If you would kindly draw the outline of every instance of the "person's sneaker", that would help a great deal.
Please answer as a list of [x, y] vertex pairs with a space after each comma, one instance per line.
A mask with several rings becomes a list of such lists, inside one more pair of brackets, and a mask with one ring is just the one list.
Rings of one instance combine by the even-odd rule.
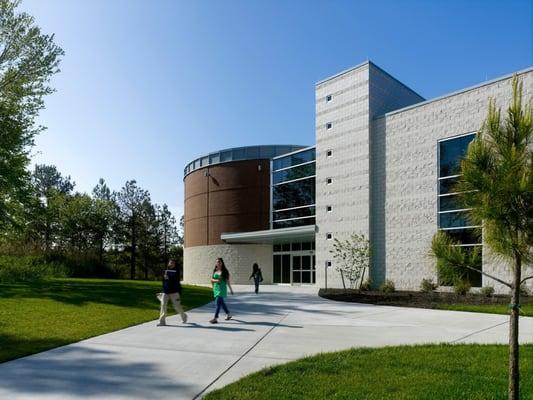
[[232, 315], [230, 314], [228, 314], [225, 319], [226, 320], [230, 320], [232, 317]]
[[218, 322], [217, 318], [214, 318], [208, 322], [212, 323], [210, 324], [214, 324], [218, 323]]
[[166, 326], [166, 322], [161, 322], [161, 321], [155, 326]]
[[187, 314], [183, 314], [182, 319], [182, 323], [185, 323], [183, 324], [187, 323], [188, 318]]

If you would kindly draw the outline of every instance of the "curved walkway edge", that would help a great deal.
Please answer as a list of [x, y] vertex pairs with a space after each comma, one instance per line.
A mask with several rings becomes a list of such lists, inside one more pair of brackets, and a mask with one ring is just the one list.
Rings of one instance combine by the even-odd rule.
[[[229, 299], [228, 304], [234, 316], [232, 320], [213, 325], [208, 323], [213, 311], [212, 304], [189, 311], [189, 324], [183, 324], [174, 316], [168, 319], [166, 327], [156, 327], [156, 321], [142, 324], [20, 359], [0, 364], [0, 398], [11, 399], [164, 399], [197, 399], [207, 392], [225, 385], [262, 368], [322, 352], [336, 351], [361, 346], [372, 347], [435, 343], [508, 343], [508, 316], [501, 315], [369, 305], [365, 304], [334, 302], [318, 297], [316, 288], [304, 287], [263, 286], [261, 294], [255, 295], [251, 287], [241, 286], [236, 288], [237, 294]], [[533, 318], [522, 317], [521, 322], [521, 343], [532, 342]]]

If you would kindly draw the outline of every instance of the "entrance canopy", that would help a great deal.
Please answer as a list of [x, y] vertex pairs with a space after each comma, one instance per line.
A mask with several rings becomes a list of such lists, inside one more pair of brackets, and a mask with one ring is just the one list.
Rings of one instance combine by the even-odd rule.
[[221, 239], [227, 243], [254, 243], [269, 244], [300, 241], [312, 241], [315, 237], [315, 225], [307, 225], [305, 226], [295, 227], [275, 229], [238, 233], [221, 233]]

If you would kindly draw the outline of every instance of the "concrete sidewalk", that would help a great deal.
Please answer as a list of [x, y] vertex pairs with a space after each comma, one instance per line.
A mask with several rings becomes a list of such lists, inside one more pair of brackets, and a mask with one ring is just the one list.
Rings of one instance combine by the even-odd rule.
[[[378, 346], [427, 343], [507, 343], [508, 316], [333, 302], [319, 298], [315, 288], [271, 286], [264, 286], [257, 297], [252, 291], [252, 287], [236, 287], [237, 295], [230, 297], [228, 303], [235, 319], [214, 325], [208, 323], [213, 311], [213, 303], [189, 312], [189, 323], [184, 325], [174, 316], [168, 319], [166, 327], [156, 327], [156, 322], [150, 322], [24, 358], [0, 364], [0, 399], [161, 399], [165, 398], [184, 399], [200, 398], [207, 391], [223, 386], [265, 366], [282, 363], [316, 353], [346, 349], [355, 346]], [[521, 342], [532, 342], [533, 318], [521, 318]]]

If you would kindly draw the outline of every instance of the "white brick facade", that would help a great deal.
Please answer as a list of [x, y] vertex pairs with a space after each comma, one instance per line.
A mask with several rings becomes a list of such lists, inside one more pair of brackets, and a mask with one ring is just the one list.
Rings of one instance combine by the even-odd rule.
[[250, 277], [253, 263], [257, 263], [261, 269], [265, 285], [266, 284], [272, 283], [272, 245], [240, 244], [216, 245], [188, 247], [184, 249], [184, 256], [187, 260], [187, 268], [184, 268], [184, 274], [183, 278], [184, 282], [190, 284], [209, 285], [216, 258], [222, 257], [230, 273], [231, 282], [237, 284], [254, 284], [248, 278]]
[[[380, 255], [372, 266], [378, 275], [393, 281], [397, 288], [418, 290], [422, 278], [432, 278], [436, 281], [435, 261], [429, 254], [431, 238], [437, 230], [437, 144], [439, 140], [478, 131], [487, 115], [489, 98], [494, 98], [498, 106], [505, 110], [510, 101], [512, 93], [511, 78], [508, 77], [414, 106], [387, 114], [372, 123], [373, 136], [376, 140], [376, 177], [373, 188], [376, 200], [373, 211], [378, 223], [376, 229], [379, 233], [375, 239], [379, 241], [384, 232], [384, 245], [379, 243]], [[483, 270], [503, 278], [508, 276], [508, 266], [502, 261], [491, 261], [484, 247]], [[524, 98], [532, 99], [533, 91], [533, 70], [520, 74], [524, 87]], [[483, 277], [483, 285], [494, 286], [498, 292], [504, 289], [490, 279]]]

